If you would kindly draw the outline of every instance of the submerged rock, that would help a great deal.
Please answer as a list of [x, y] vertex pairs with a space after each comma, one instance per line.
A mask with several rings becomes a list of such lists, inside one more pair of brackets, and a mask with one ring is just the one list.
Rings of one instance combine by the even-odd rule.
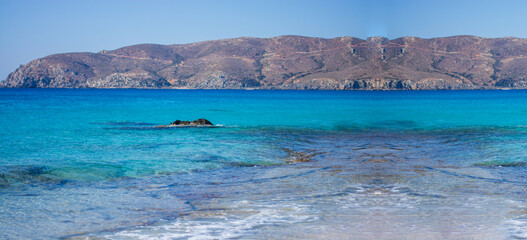
[[501, 161], [498, 160], [494, 161], [489, 161], [475, 164], [476, 166], [491, 167], [523, 167], [527, 166], [527, 162], [515, 161], [509, 162], [511, 161]]
[[196, 119], [198, 120], [190, 121], [186, 120], [188, 121], [177, 120], [173, 122], [169, 125], [159, 125], [155, 127], [164, 127], [183, 126], [211, 126], [213, 125], [209, 120], [205, 119]]
[[21, 185], [34, 182], [62, 183], [64, 180], [53, 179], [48, 175], [49, 169], [43, 166], [16, 166], [0, 166], [0, 189], [15, 185]]
[[299, 152], [301, 151], [295, 151], [287, 148], [283, 148], [284, 151], [288, 153], [288, 163], [301, 163], [308, 162], [312, 161], [315, 156], [321, 154], [321, 152], [317, 152], [319, 151], [313, 149], [309, 149], [305, 151]]

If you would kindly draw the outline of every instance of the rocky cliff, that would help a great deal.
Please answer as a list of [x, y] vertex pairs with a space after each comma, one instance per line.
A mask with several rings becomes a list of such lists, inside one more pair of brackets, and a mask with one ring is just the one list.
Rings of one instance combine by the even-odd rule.
[[351, 37], [328, 39], [293, 36], [282, 36], [273, 38], [239, 38], [178, 45], [164, 45], [146, 44], [130, 46], [115, 50], [96, 53], [75, 53], [57, 54], [34, 60], [20, 67], [0, 83], [0, 87], [29, 88], [179, 88], [234, 89], [254, 88], [259, 89], [323, 89], [350, 90], [357, 89], [378, 90], [462, 89], [527, 88], [527, 39], [509, 38], [484, 38], [472, 36], [459, 36], [428, 39], [405, 37], [392, 40], [375, 36], [364, 40]]

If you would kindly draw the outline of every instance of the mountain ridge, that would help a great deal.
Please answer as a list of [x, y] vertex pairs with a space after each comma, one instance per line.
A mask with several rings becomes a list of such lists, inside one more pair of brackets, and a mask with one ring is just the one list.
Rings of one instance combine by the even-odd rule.
[[0, 87], [25, 88], [141, 88], [230, 89], [381, 90], [496, 89], [504, 88], [519, 89], [527, 88], [527, 39], [510, 37], [488, 38], [466, 35], [425, 39], [411, 36], [392, 39], [381, 37], [370, 37], [365, 40], [353, 37], [340, 37], [329, 39], [287, 35], [270, 38], [259, 38], [245, 37], [180, 44], [163, 45], [157, 44], [138, 44], [111, 50], [103, 50], [97, 53], [67, 53], [55, 54], [34, 60], [18, 68], [0, 83]]

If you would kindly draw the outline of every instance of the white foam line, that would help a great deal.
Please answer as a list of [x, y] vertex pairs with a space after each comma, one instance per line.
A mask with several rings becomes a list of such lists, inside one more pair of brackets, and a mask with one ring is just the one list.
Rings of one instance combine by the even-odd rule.
[[245, 201], [241, 202], [242, 205], [251, 207], [232, 208], [246, 214], [255, 212], [247, 216], [241, 216], [235, 214], [225, 213], [225, 215], [220, 215], [209, 217], [205, 220], [194, 220], [186, 218], [181, 218], [170, 224], [158, 226], [151, 226], [133, 230], [126, 230], [111, 236], [105, 236], [111, 239], [157, 239], [161, 240], [168, 239], [189, 239], [193, 240], [202, 239], [227, 239], [240, 237], [252, 231], [261, 226], [280, 224], [290, 224], [305, 221], [312, 217], [302, 214], [304, 207], [297, 205], [283, 205], [261, 206], [250, 205]]
[[511, 220], [507, 221], [508, 226], [509, 224], [509, 229], [511, 236], [516, 238], [523, 239], [527, 239], [527, 219], [513, 219], [515, 220]]

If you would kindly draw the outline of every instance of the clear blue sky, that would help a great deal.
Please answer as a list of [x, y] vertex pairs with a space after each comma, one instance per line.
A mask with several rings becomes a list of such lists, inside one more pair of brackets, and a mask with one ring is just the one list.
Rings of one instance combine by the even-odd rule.
[[0, 81], [21, 64], [25, 64], [31, 60], [55, 53], [70, 52], [95, 52], [105, 49], [113, 49], [129, 45], [145, 43], [174, 44], [245, 36], [256, 37], [270, 37], [282, 35], [298, 35], [329, 38], [341, 36], [352, 36], [365, 39], [370, 36], [384, 36], [392, 39], [404, 36], [414, 36], [426, 38], [460, 35], [476, 35], [486, 37], [496, 37], [511, 36], [527, 38], [527, 0], [355, 0], [222, 0], [171, 0], [0, 0]]

